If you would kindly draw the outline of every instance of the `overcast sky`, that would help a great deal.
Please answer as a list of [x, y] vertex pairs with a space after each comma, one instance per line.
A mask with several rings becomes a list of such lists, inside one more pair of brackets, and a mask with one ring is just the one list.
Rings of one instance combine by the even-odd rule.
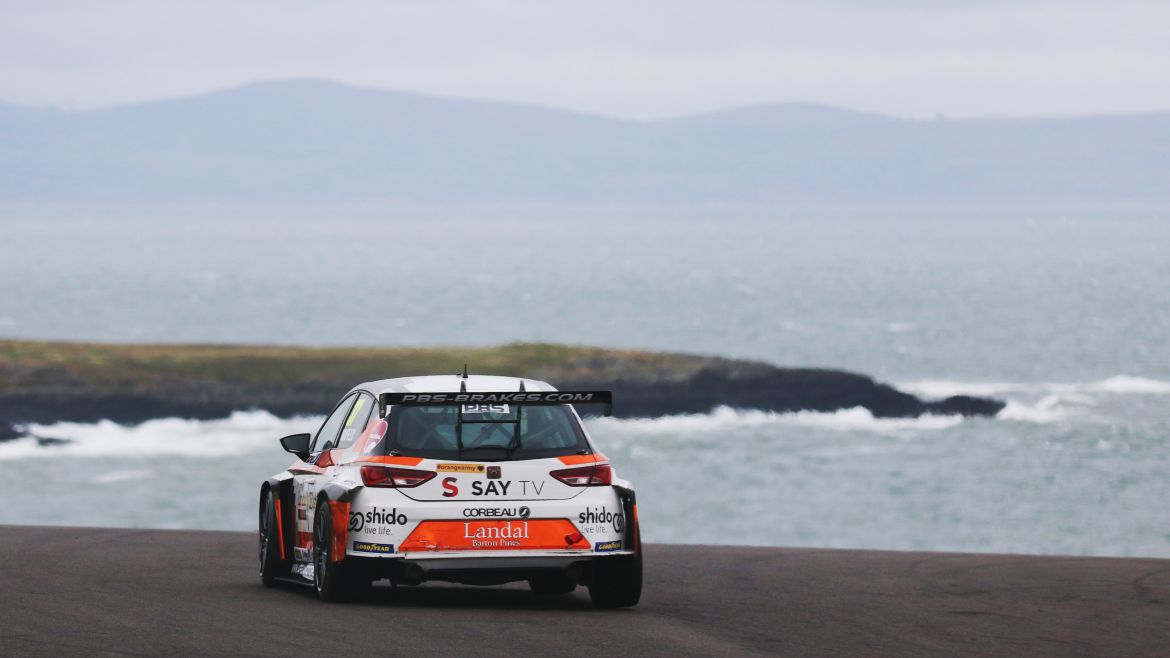
[[196, 93], [272, 78], [320, 77], [367, 86], [460, 96], [522, 101], [632, 118], [670, 116], [745, 104], [800, 100], [904, 116], [1051, 115], [1170, 110], [1170, 1], [907, 0], [707, 1], [688, 0], [482, 1], [310, 1], [293, 0], [212, 2], [0, 0], [0, 100], [78, 109]]

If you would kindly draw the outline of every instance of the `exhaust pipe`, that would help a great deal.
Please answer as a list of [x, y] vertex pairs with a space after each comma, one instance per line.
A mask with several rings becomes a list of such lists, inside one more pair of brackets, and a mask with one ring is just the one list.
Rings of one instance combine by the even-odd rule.
[[412, 563], [407, 563], [403, 565], [399, 581], [403, 584], [408, 585], [416, 585], [420, 584], [426, 580], [425, 575], [422, 569], [418, 564]]

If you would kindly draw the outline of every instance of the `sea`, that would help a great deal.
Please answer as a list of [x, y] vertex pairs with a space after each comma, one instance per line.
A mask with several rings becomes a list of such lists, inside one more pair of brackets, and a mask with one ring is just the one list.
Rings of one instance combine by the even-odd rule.
[[[723, 217], [718, 209], [676, 217], [599, 209], [566, 216], [427, 216], [329, 211], [211, 210], [199, 213], [142, 212], [50, 215], [8, 211], [0, 221], [0, 337], [125, 342], [391, 346], [465, 346], [540, 341], [699, 353], [861, 372], [921, 396], [986, 395], [1008, 402], [996, 418], [877, 419], [863, 409], [779, 414], [723, 407], [705, 414], [589, 421], [589, 431], [622, 476], [636, 483], [645, 541], [656, 542], [1048, 554], [1170, 557], [1170, 217], [1150, 215], [909, 212], [840, 212], [829, 216]], [[0, 443], [0, 523], [254, 530], [260, 481], [291, 462], [276, 441], [285, 434], [315, 429], [320, 417], [280, 418], [241, 399], [242, 410], [220, 419], [160, 418], [129, 427], [106, 421], [29, 426], [28, 437]], [[39, 445], [32, 434], [70, 439], [65, 445]]]

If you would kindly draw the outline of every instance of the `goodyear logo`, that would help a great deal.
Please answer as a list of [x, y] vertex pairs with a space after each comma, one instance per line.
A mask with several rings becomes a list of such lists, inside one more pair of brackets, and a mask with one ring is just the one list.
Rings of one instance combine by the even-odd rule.
[[474, 473], [483, 473], [485, 469], [485, 466], [481, 464], [438, 464], [437, 469], [438, 472]]
[[614, 541], [604, 542], [596, 545], [594, 550], [599, 552], [606, 551], [613, 551], [620, 550], [622, 546], [622, 542], [619, 540]]
[[353, 542], [353, 550], [356, 551], [374, 553], [394, 553], [394, 545], [389, 544], [385, 544], [365, 542]]

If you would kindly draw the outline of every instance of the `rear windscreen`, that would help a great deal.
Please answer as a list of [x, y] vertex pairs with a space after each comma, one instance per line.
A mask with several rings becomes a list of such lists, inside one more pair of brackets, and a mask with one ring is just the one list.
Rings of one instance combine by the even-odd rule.
[[497, 461], [542, 458], [576, 454], [590, 448], [575, 416], [567, 406], [520, 406], [498, 404], [425, 407], [393, 407], [388, 417], [389, 429], [384, 445], [386, 453], [442, 459], [469, 459], [485, 461]]

